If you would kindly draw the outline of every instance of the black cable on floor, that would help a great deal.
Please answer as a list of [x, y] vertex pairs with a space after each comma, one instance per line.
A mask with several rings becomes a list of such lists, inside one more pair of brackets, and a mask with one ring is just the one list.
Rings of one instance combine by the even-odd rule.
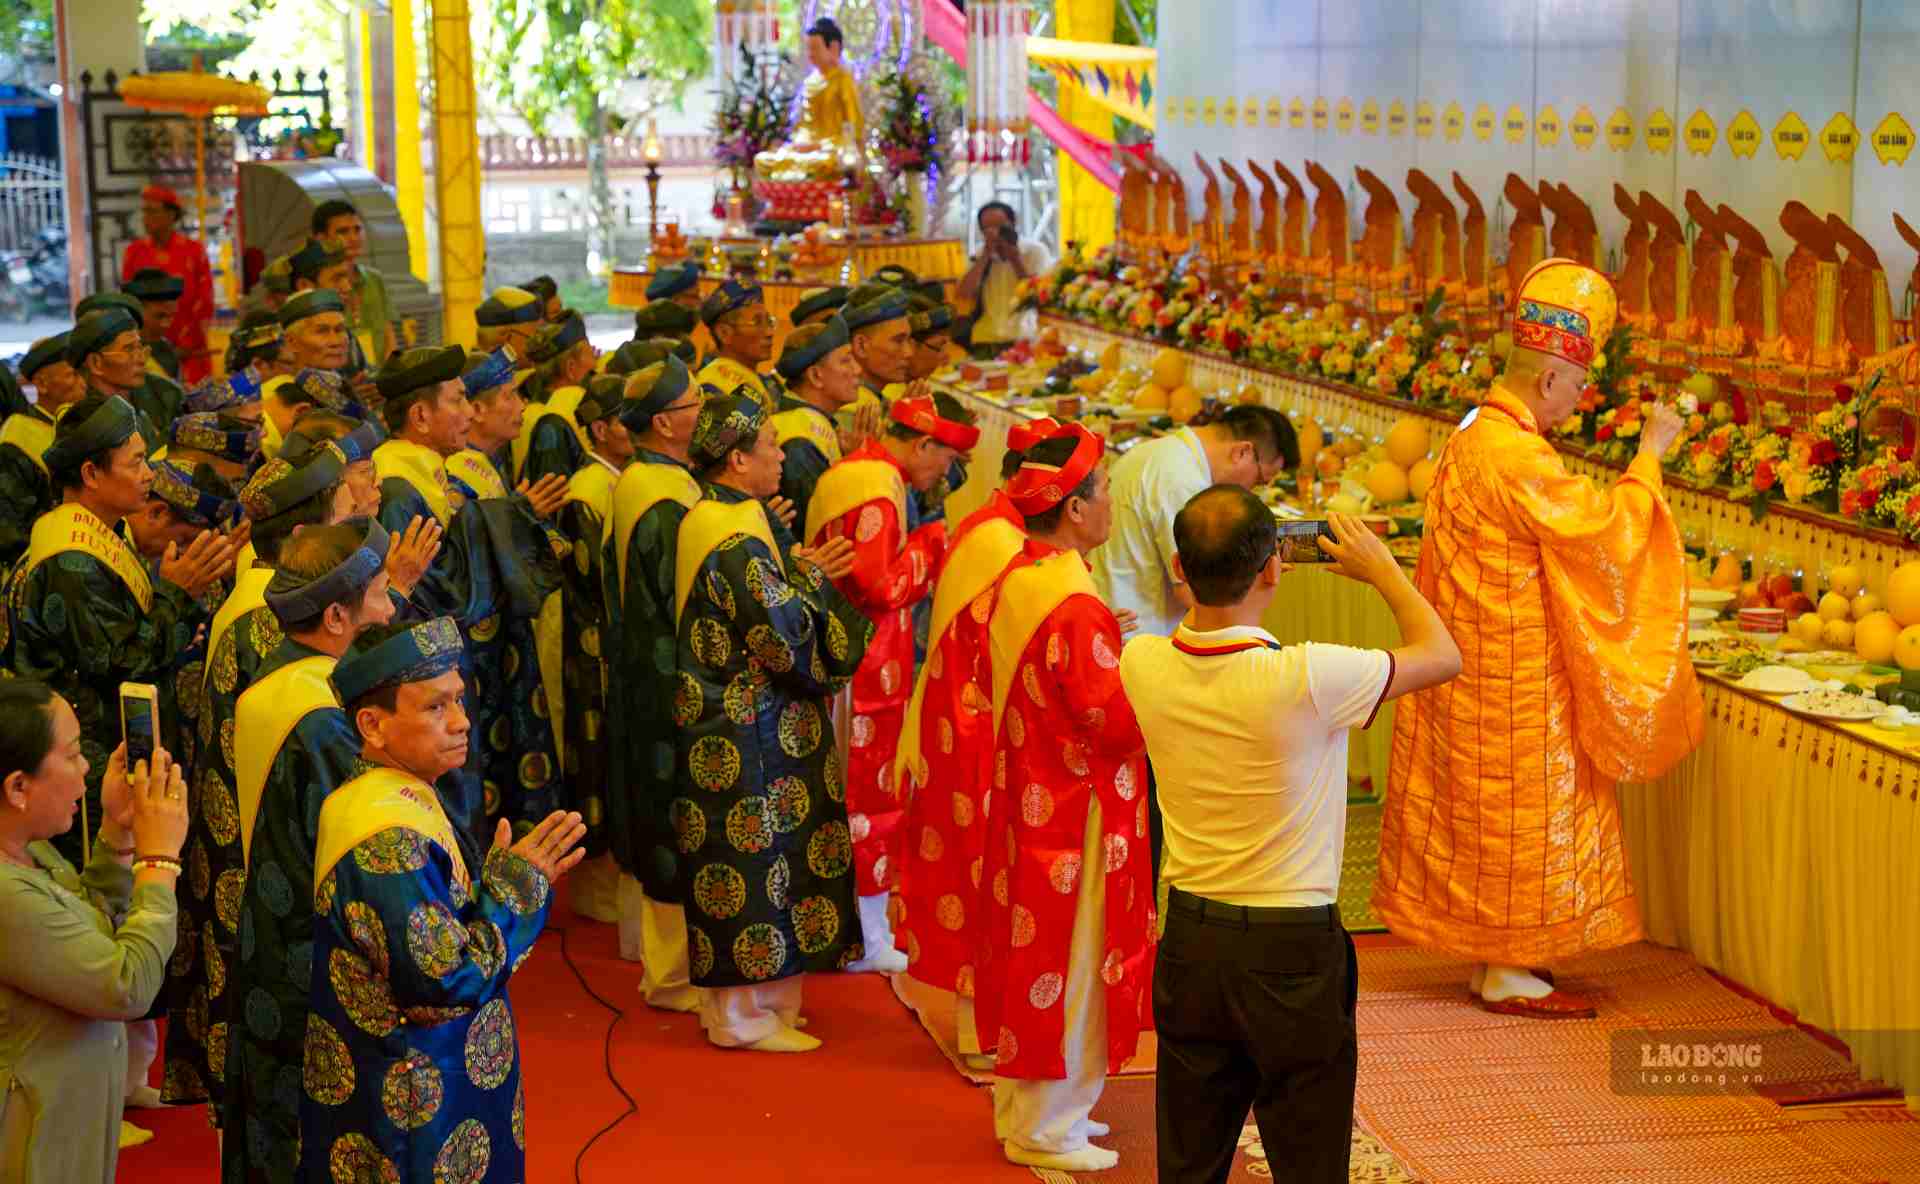
[[573, 1170], [574, 1184], [582, 1184], [581, 1167], [586, 1156], [599, 1139], [610, 1133], [629, 1117], [638, 1113], [637, 1102], [618, 1081], [612, 1066], [613, 1039], [618, 1024], [625, 1016], [625, 1011], [608, 1001], [595, 991], [572, 958], [568, 944], [568, 928], [549, 924], [544, 928], [544, 933], [557, 933], [560, 938], [562, 959], [584, 992], [597, 1004], [612, 1014], [603, 1042], [603, 1071], [608, 1081], [626, 1104], [626, 1110], [593, 1134], [576, 1155]]

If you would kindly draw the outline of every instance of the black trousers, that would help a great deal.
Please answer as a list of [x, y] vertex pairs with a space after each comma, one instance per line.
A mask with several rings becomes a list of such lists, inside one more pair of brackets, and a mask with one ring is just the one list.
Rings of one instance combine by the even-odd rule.
[[1216, 1184], [1227, 1179], [1248, 1110], [1252, 1109], [1274, 1177], [1295, 1184], [1344, 1184], [1348, 1179], [1357, 1054], [1355, 1019], [1358, 960], [1335, 906], [1308, 908], [1246, 908], [1209, 901], [1173, 888], [1155, 969], [1152, 1007], [1158, 1035], [1157, 1098], [1158, 1180], [1163, 1184]]

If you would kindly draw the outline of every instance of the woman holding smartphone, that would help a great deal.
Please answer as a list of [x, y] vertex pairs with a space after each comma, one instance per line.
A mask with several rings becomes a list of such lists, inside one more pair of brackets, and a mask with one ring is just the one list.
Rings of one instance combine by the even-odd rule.
[[163, 748], [128, 772], [124, 745], [112, 754], [102, 785], [103, 821], [88, 864], [81, 875], [47, 842], [75, 824], [89, 763], [81, 751], [79, 722], [69, 704], [40, 681], [0, 681], [0, 1180], [30, 1184], [113, 1181], [119, 1143], [126, 1062], [125, 1022], [148, 1012], [175, 944], [177, 860], [188, 824], [184, 778]]

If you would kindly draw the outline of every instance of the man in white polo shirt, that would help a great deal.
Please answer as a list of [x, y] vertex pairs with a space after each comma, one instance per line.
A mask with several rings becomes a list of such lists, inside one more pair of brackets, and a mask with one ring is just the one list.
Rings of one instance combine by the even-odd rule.
[[[1254, 488], [1299, 465], [1298, 443], [1291, 422], [1281, 413], [1265, 406], [1234, 406], [1204, 426], [1186, 427], [1133, 447], [1109, 469], [1112, 506], [1111, 535], [1090, 557], [1094, 582], [1105, 602], [1116, 612], [1134, 613], [1139, 635], [1171, 636], [1193, 603], [1189, 588], [1174, 570], [1174, 519], [1192, 497], [1217, 483]], [[1148, 806], [1151, 866], [1160, 866], [1163, 838], [1155, 775], [1149, 753]]]
[[1335, 905], [1344, 843], [1348, 731], [1370, 724], [1382, 703], [1457, 675], [1461, 656], [1431, 605], [1414, 589], [1382, 541], [1351, 517], [1331, 515], [1333, 539], [1319, 543], [1341, 573], [1376, 588], [1394, 614], [1403, 642], [1390, 652], [1316, 643], [1282, 647], [1259, 625], [1284, 572], [1271, 511], [1245, 489], [1218, 484], [1193, 498], [1174, 519], [1175, 574], [1190, 591], [1195, 605], [1170, 638], [1141, 635], [1125, 646], [1120, 672], [1155, 766], [1166, 841], [1162, 879], [1168, 887], [1167, 925], [1155, 966], [1153, 1006], [1158, 1033], [1158, 1179], [1164, 1184], [1224, 1182], [1250, 1105], [1270, 1161], [1287, 1165], [1287, 1179], [1305, 1184], [1347, 1180], [1357, 1050], [1354, 1020], [1358, 964]]

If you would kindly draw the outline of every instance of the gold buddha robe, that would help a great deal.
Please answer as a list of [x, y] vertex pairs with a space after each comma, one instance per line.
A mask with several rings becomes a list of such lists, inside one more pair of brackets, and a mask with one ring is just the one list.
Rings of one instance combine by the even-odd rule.
[[1472, 424], [1446, 444], [1429, 497], [1425, 541], [1414, 579], [1459, 644], [1464, 664], [1459, 678], [1401, 700], [1397, 711], [1373, 907], [1397, 935], [1477, 961], [1527, 967], [1640, 939], [1643, 925], [1623, 843], [1615, 782], [1656, 778], [1696, 746], [1703, 734], [1702, 704], [1687, 653], [1685, 557], [1654, 458], [1641, 456], [1609, 491], [1568, 472], [1523, 403], [1495, 385]]

